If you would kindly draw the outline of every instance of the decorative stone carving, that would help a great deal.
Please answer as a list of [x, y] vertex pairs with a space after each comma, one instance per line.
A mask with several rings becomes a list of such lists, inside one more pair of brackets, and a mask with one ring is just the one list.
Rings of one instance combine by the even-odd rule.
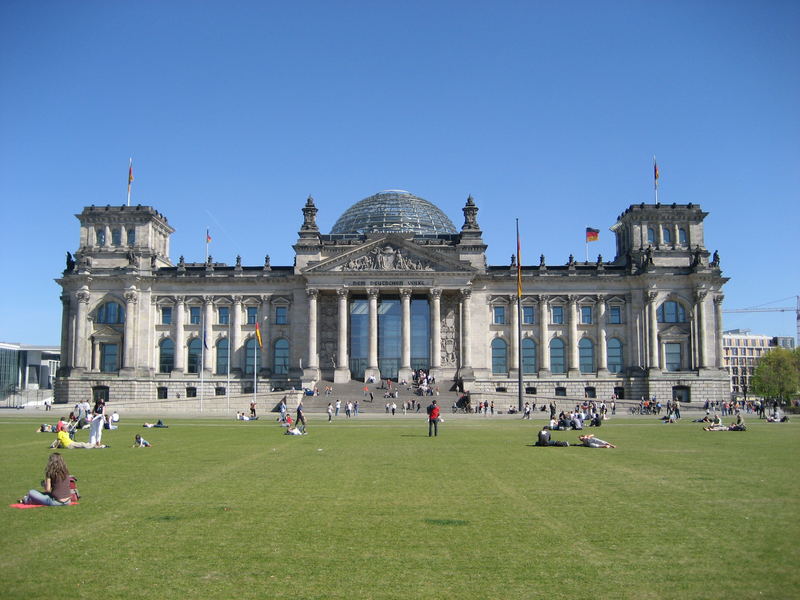
[[433, 267], [425, 261], [405, 257], [400, 248], [396, 249], [389, 245], [386, 245], [380, 248], [376, 247], [370, 253], [354, 259], [343, 265], [342, 270], [365, 271], [365, 270], [386, 271], [400, 271], [404, 270], [433, 271]]
[[465, 220], [461, 230], [479, 230], [480, 228], [477, 222], [477, 218], [478, 208], [470, 194], [463, 209], [463, 211]]
[[410, 297], [412, 294], [412, 290], [409, 288], [399, 288], [399, 293], [401, 297]]
[[90, 295], [89, 291], [81, 290], [76, 293], [76, 299], [77, 299], [79, 303], [88, 304], [90, 300]]
[[367, 295], [371, 298], [375, 298], [377, 299], [379, 295], [379, 289], [377, 288], [368, 288], [367, 291]]
[[444, 367], [457, 367], [458, 346], [458, 342], [457, 297], [450, 295], [442, 297], [441, 339], [441, 365]]
[[316, 221], [316, 215], [318, 211], [314, 202], [313, 197], [309, 196], [302, 210], [304, 218], [304, 222], [301, 228], [302, 231], [319, 231]]
[[66, 254], [66, 266], [65, 273], [72, 273], [75, 269], [76, 263], [71, 253], [68, 251]]
[[242, 268], [242, 260], [240, 255], [237, 255], [236, 257], [235, 268], [240, 269]]
[[318, 289], [314, 288], [307, 288], [306, 291], [308, 297], [310, 298], [314, 298], [318, 297], [319, 291]]
[[138, 302], [138, 292], [135, 290], [129, 290], [124, 293], [125, 300], [129, 303], [134, 304]]
[[720, 268], [720, 257], [718, 251], [715, 250], [712, 256], [712, 260], [710, 264], [710, 266], [716, 268]]
[[268, 253], [265, 257], [263, 268], [264, 271], [271, 271], [270, 255], [269, 257]]

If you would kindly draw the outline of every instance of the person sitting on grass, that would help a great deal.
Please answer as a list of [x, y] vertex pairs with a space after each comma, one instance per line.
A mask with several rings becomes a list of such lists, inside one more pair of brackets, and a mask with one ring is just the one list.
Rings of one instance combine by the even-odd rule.
[[61, 454], [56, 452], [49, 456], [45, 472], [45, 478], [43, 482], [44, 492], [31, 489], [28, 494], [19, 500], [19, 504], [54, 506], [64, 506], [70, 504], [72, 497], [70, 486], [70, 474]]
[[285, 435], [305, 435], [306, 433], [300, 429], [296, 427], [290, 427], [285, 431]]
[[552, 440], [548, 426], [543, 426], [541, 430], [538, 434], [538, 438], [535, 445], [543, 447], [546, 446], [562, 446], [567, 447], [569, 446], [568, 442], [564, 441], [560, 441]]
[[109, 447], [106, 445], [97, 445], [85, 442], [77, 442], [70, 438], [69, 433], [65, 430], [56, 433], [56, 440], [51, 444], [50, 448], [79, 449], [105, 448]]
[[592, 434], [587, 434], [578, 437], [581, 442], [583, 446], [594, 448], [616, 448], [616, 446], [598, 438], [597, 438]]
[[150, 443], [138, 434], [135, 435], [135, 440], [133, 446], [134, 447], [140, 448], [144, 448], [151, 447], [151, 443]]

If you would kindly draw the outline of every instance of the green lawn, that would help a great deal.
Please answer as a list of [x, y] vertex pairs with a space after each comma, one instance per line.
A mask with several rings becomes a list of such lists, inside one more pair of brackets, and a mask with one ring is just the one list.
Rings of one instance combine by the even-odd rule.
[[[540, 422], [446, 416], [438, 438], [429, 439], [423, 419], [376, 418], [325, 423], [322, 417], [312, 417], [307, 437], [284, 436], [274, 421], [168, 420], [170, 429], [146, 430], [130, 420], [104, 436], [110, 449], [62, 451], [83, 495], [79, 506], [22, 510], [2, 508], [2, 598], [293, 598], [793, 598], [800, 591], [798, 423], [766, 424], [749, 417], [747, 432], [703, 432], [697, 423], [666, 425], [650, 419], [618, 419], [603, 426], [596, 435], [620, 446], [615, 450], [531, 447]], [[10, 504], [41, 480], [52, 435], [34, 433], [36, 419], [0, 414], [0, 450], [4, 467], [0, 496]], [[135, 433], [141, 433], [155, 445], [149, 449], [130, 448]], [[558, 432], [553, 438], [575, 441], [576, 433]]]

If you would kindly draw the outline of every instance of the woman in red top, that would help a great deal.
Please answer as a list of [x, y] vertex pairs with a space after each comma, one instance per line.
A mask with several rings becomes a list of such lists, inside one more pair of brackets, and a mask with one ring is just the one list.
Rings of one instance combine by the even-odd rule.
[[438, 426], [440, 410], [439, 406], [437, 404], [436, 400], [433, 400], [431, 404], [427, 408], [427, 413], [429, 417], [429, 437], [434, 436], [438, 436]]

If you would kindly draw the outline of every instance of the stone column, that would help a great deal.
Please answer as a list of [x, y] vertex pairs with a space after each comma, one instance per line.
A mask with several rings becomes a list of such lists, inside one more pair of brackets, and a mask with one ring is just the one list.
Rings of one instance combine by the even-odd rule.
[[76, 297], [78, 303], [76, 321], [75, 358], [75, 368], [87, 369], [89, 365], [87, 354], [88, 342], [87, 334], [88, 318], [88, 306], [90, 298], [90, 293], [84, 289], [77, 292]]
[[334, 374], [334, 383], [345, 383], [350, 381], [349, 357], [348, 348], [348, 291], [345, 287], [337, 289], [338, 303], [338, 334], [337, 363]]
[[[212, 368], [213, 349], [214, 347], [212, 334], [213, 328], [213, 304], [211, 296], [204, 296], [204, 316], [202, 326], [204, 330], [200, 332], [201, 338], [203, 362], [202, 368], [207, 372], [211, 372]], [[209, 348], [204, 348], [206, 343]]]
[[471, 330], [471, 288], [462, 288], [461, 294], [462, 332], [461, 365], [461, 375], [462, 379], [474, 380], [474, 373], [472, 365]]
[[96, 372], [100, 370], [100, 342], [96, 338], [92, 337], [90, 341], [91, 341], [92, 352], [91, 359], [91, 370]]
[[242, 369], [240, 361], [241, 332], [242, 320], [242, 296], [232, 296], [233, 303], [230, 330], [229, 349], [230, 360], [229, 369], [230, 373], [236, 372], [240, 373]]
[[569, 376], [576, 376], [580, 374], [579, 367], [578, 336], [578, 326], [577, 297], [571, 294], [568, 298], [569, 339], [568, 342], [569, 346], [568, 351], [569, 362], [568, 369]]
[[598, 294], [597, 315], [597, 330], [598, 350], [597, 355], [598, 359], [597, 366], [598, 375], [605, 375], [608, 373], [607, 356], [607, 343], [606, 320], [606, 305], [605, 296]]
[[649, 354], [648, 367], [652, 370], [660, 370], [658, 334], [657, 311], [656, 306], [658, 295], [656, 292], [648, 292], [647, 295], [648, 302], [647, 307], [647, 325], [649, 337]]
[[699, 361], [699, 368], [704, 369], [709, 368], [708, 359], [708, 354], [706, 346], [706, 321], [705, 300], [707, 293], [705, 290], [695, 290], [695, 312], [697, 316], [697, 338]]
[[175, 298], [175, 312], [173, 341], [175, 346], [174, 367], [174, 372], [182, 374], [185, 370], [185, 364], [186, 356], [184, 322], [185, 324], [185, 299], [182, 295]]
[[124, 331], [124, 345], [122, 369], [131, 370], [136, 366], [136, 309], [138, 301], [138, 293], [135, 289], [131, 289], [125, 292], [126, 308]]
[[68, 293], [62, 293], [60, 297], [62, 303], [61, 336], [60, 350], [61, 354], [61, 367], [69, 368], [73, 366], [72, 354], [69, 343], [70, 339], [69, 333], [70, 331], [70, 299]]
[[379, 290], [375, 288], [369, 288], [367, 291], [368, 295], [369, 323], [368, 363], [366, 376], [374, 375], [375, 377], [379, 377], [378, 357], [378, 300]]
[[539, 346], [540, 362], [539, 377], [550, 375], [550, 359], [549, 336], [548, 325], [549, 321], [548, 300], [547, 296], [539, 295], [537, 298], [539, 311], [540, 341]]
[[521, 342], [519, 338], [519, 315], [517, 309], [517, 295], [511, 295], [509, 307], [511, 315], [511, 334], [509, 338], [511, 341], [509, 349], [509, 358], [508, 362], [509, 368], [509, 377], [513, 378], [518, 376], [518, 369], [522, 367], [519, 363], [519, 353], [518, 349]]
[[401, 362], [399, 374], [399, 378], [411, 380], [411, 308], [410, 303], [412, 290], [407, 288], [401, 288], [400, 290], [402, 315], [401, 320]]
[[[431, 354], [431, 369], [437, 369], [441, 368], [441, 318], [440, 309], [441, 289], [434, 288], [429, 291], [430, 297], [430, 308], [431, 346], [430, 350]], [[434, 373], [434, 377], [438, 376], [438, 373]]]
[[317, 348], [317, 318], [318, 290], [310, 288], [306, 290], [308, 298], [308, 360], [306, 370], [308, 377], [318, 381], [318, 376], [319, 358]]
[[715, 359], [715, 366], [718, 368], [723, 368], [723, 325], [722, 306], [725, 295], [719, 294], [714, 297], [715, 319], [716, 332], [715, 347], [716, 354]]

